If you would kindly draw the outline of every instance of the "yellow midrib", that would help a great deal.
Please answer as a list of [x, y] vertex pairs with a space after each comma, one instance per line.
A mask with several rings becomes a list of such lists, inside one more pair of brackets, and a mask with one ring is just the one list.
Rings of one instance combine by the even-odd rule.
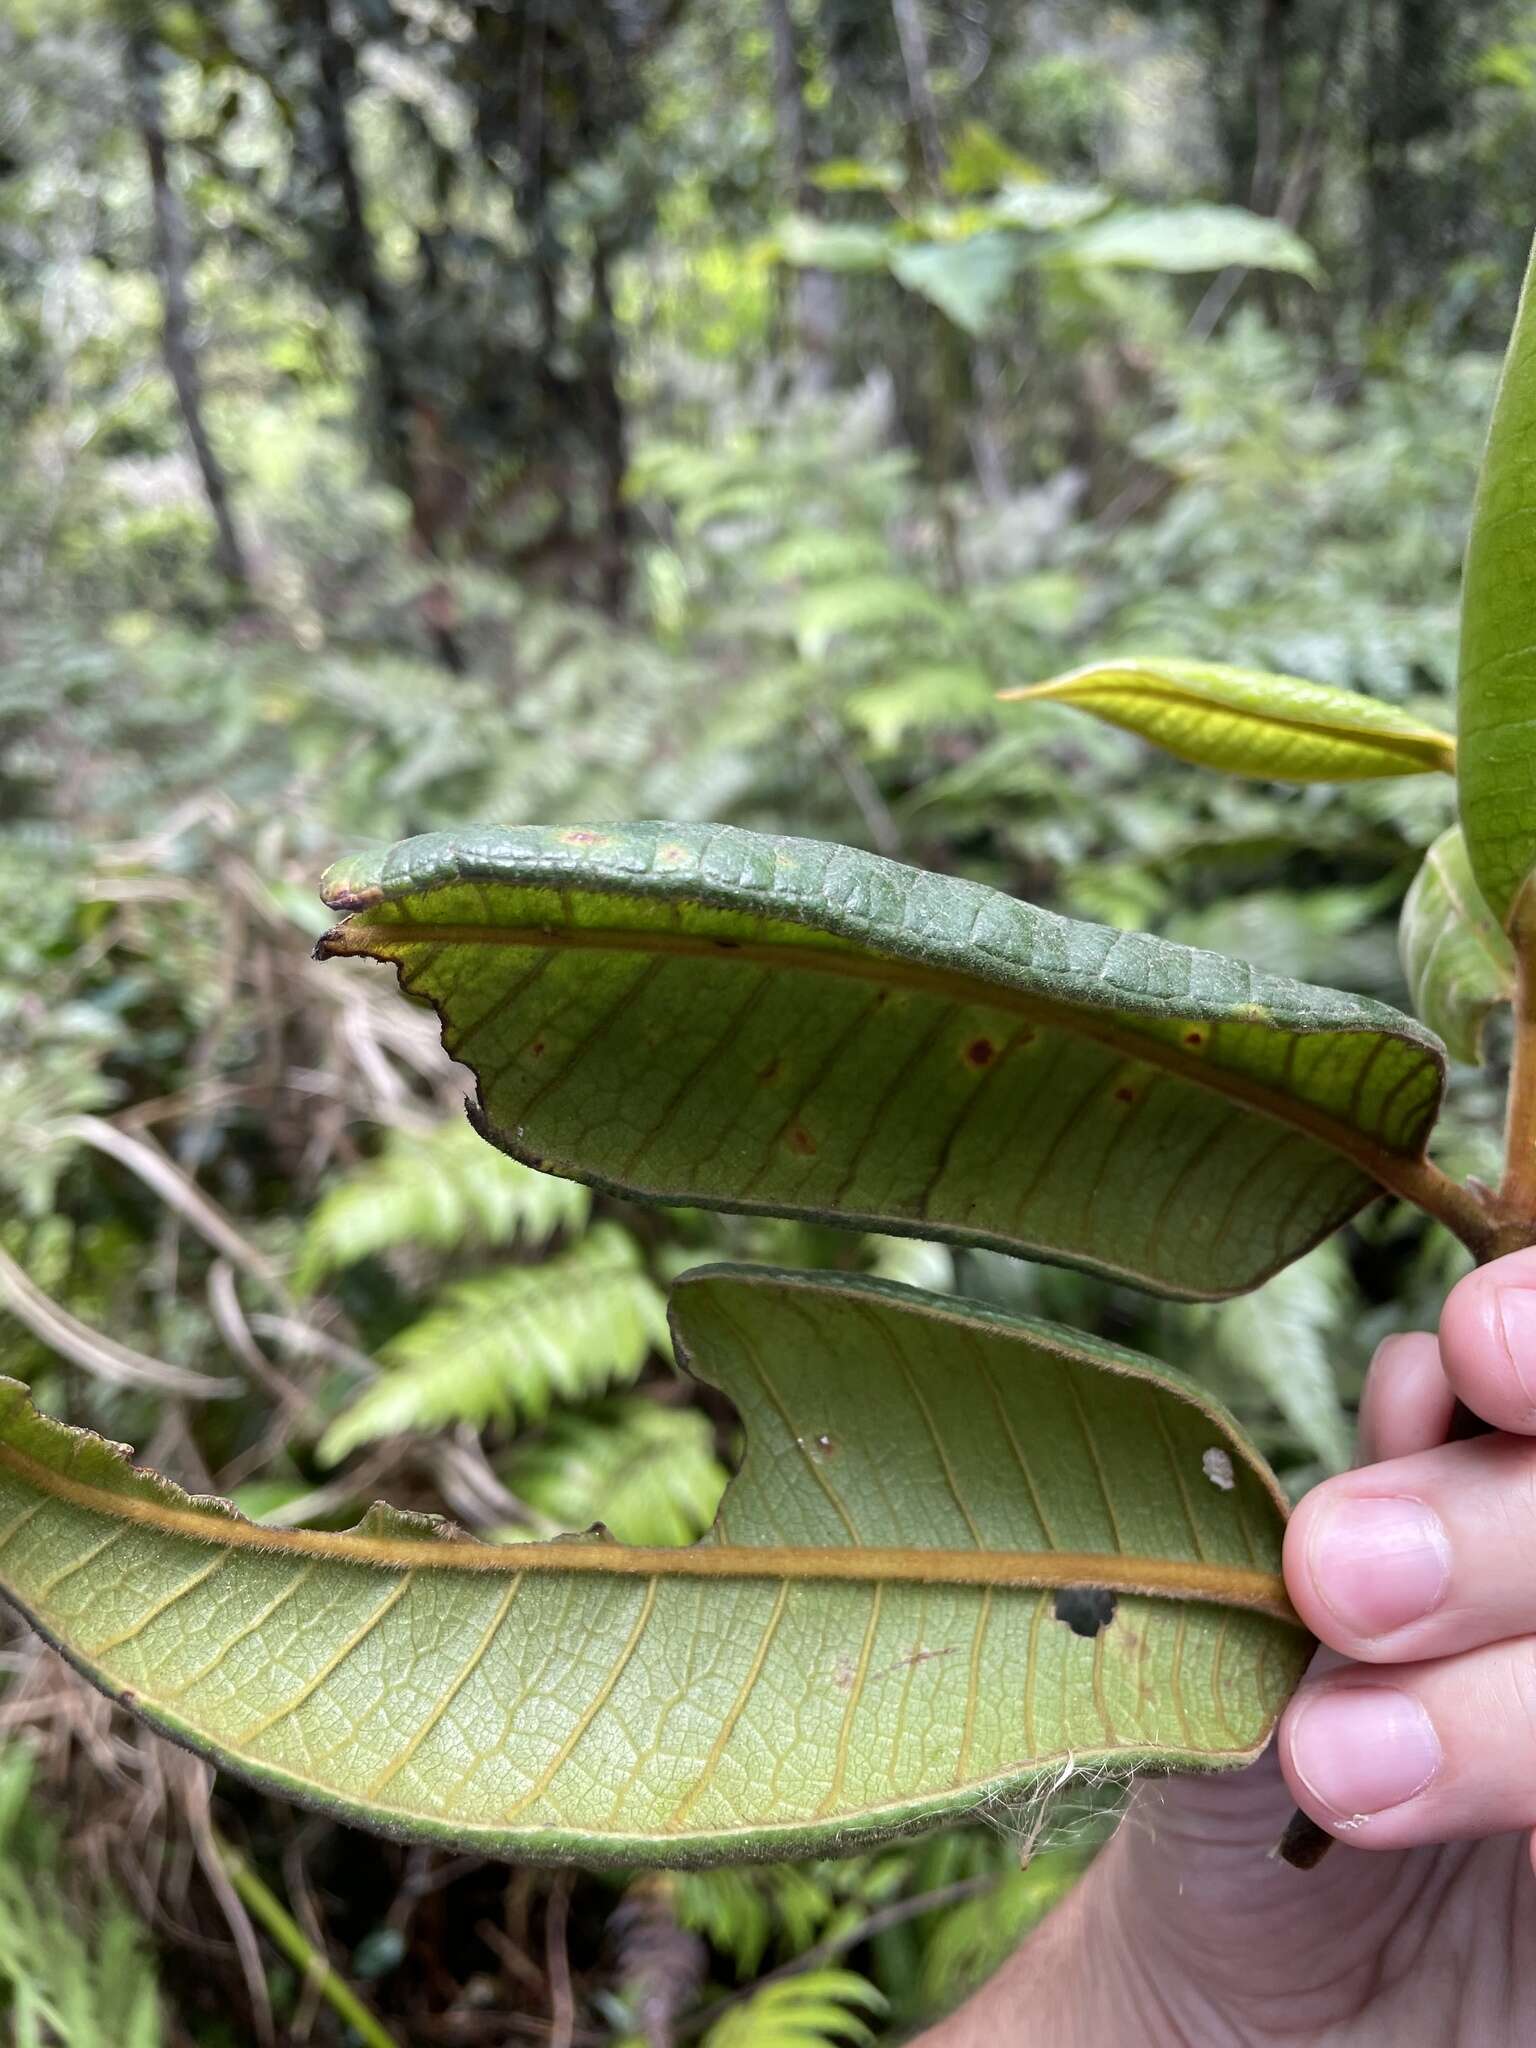
[[[949, 969], [930, 967], [894, 956], [857, 950], [669, 930], [622, 927], [462, 924], [398, 921], [369, 925], [360, 913], [329, 932], [320, 943], [327, 955], [394, 958], [403, 946], [488, 945], [539, 951], [625, 952], [714, 960], [861, 980], [994, 1008], [1102, 1045], [1121, 1056], [1143, 1062], [1303, 1132], [1341, 1154], [1384, 1187], [1412, 1195], [1411, 1183], [1423, 1166], [1423, 1153], [1394, 1147], [1342, 1121], [1327, 1110], [1129, 1026], [1087, 1004], [1069, 1004]], [[1364, 1038], [1391, 1035], [1344, 1025], [1323, 1025], [1317, 1032]], [[1191, 1023], [1246, 1022], [1193, 1007], [1186, 1013]], [[1315, 1035], [1304, 1026], [1279, 1026], [1300, 1036]]]
[[9, 1445], [0, 1444], [0, 1465], [49, 1497], [115, 1520], [207, 1545], [320, 1558], [336, 1564], [416, 1571], [429, 1570], [514, 1574], [523, 1572], [624, 1577], [755, 1579], [819, 1582], [1052, 1588], [1087, 1585], [1130, 1594], [1201, 1601], [1255, 1611], [1300, 1626], [1279, 1574], [1251, 1567], [1112, 1553], [993, 1551], [913, 1548], [701, 1544], [689, 1547], [627, 1546], [608, 1539], [500, 1546], [467, 1539], [390, 1538], [271, 1528], [206, 1509], [180, 1507], [133, 1494], [121, 1494], [64, 1476]]
[[1106, 679], [1072, 687], [1049, 684], [1000, 693], [1001, 701], [1062, 701], [1090, 710], [1096, 697], [1123, 699], [1128, 696], [1150, 699], [1186, 712], [1260, 726], [1282, 727], [1314, 739], [1367, 749], [1372, 746], [1417, 762], [1432, 760], [1440, 771], [1455, 774], [1455, 737], [1427, 727], [1417, 734], [1363, 724], [1352, 726], [1318, 717], [1290, 715], [1282, 710], [1266, 710], [1208, 699], [1159, 679], [1156, 683], [1142, 681], [1138, 672], [1127, 672], [1127, 680], [1115, 683]]

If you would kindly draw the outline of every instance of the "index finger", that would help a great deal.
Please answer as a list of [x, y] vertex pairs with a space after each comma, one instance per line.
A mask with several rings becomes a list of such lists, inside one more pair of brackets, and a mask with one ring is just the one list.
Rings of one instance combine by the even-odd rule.
[[1499, 1259], [1463, 1278], [1448, 1296], [1440, 1322], [1440, 1359], [1452, 1390], [1468, 1409], [1495, 1428], [1514, 1434], [1536, 1435], [1536, 1249], [1524, 1249]]

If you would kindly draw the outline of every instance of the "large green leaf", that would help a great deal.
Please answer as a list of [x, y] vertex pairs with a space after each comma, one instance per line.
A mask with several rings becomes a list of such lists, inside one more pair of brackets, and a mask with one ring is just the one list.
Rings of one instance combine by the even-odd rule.
[[1216, 1297], [1250, 1287], [1322, 1238], [1370, 1197], [1375, 1179], [1411, 1188], [1442, 1087], [1443, 1050], [1420, 1025], [1379, 1004], [1261, 974], [1241, 963], [1146, 936], [1069, 921], [989, 889], [843, 848], [716, 827], [638, 825], [436, 834], [342, 864], [326, 880], [327, 901], [353, 913], [318, 949], [396, 962], [405, 988], [439, 1007], [449, 1049], [478, 1074], [480, 1127], [503, 1148], [541, 1168], [658, 1199], [805, 1216], [1064, 1259], [1163, 1291]]
[[1187, 660], [1142, 658], [1098, 663], [1037, 684], [1000, 692], [1003, 701], [1064, 701], [1139, 736], [1182, 759], [1230, 773], [1286, 782], [1341, 782], [1455, 769], [1455, 744], [1449, 735], [1377, 699], [1293, 677]]
[[1461, 818], [1473, 874], [1501, 924], [1510, 925], [1520, 890], [1536, 865], [1536, 300], [1536, 257], [1523, 289], [1499, 388], [1474, 504], [1463, 582], [1458, 708], [1460, 741], [1459, 782]]
[[1182, 204], [1157, 208], [1121, 209], [1061, 236], [1048, 254], [1051, 262], [1151, 269], [1171, 273], [1200, 272], [1234, 266], [1292, 273], [1316, 281], [1318, 264], [1308, 244], [1282, 223], [1237, 207], [1202, 204]]
[[262, 1528], [131, 1468], [108, 1444], [38, 1416], [15, 1383], [0, 1383], [0, 1587], [86, 1675], [161, 1729], [270, 1789], [384, 1830], [524, 1857], [676, 1862], [839, 1847], [1009, 1794], [1062, 1769], [1238, 1766], [1260, 1751], [1309, 1651], [1278, 1577], [1284, 1507], [1274, 1480], [1222, 1410], [1150, 1361], [1056, 1327], [846, 1276], [721, 1268], [680, 1282], [674, 1319], [680, 1354], [737, 1405], [748, 1449], [711, 1534], [692, 1548], [628, 1549], [601, 1534], [510, 1547], [445, 1539], [441, 1526], [375, 1509], [353, 1535]]
[[947, 243], [892, 244], [889, 255], [890, 272], [905, 288], [927, 299], [964, 331], [977, 337], [985, 332], [1005, 303], [1014, 280], [1033, 257], [1027, 242], [1017, 234], [990, 232]]
[[1484, 900], [1473, 877], [1462, 831], [1453, 826], [1431, 845], [1404, 900], [1399, 927], [1399, 945], [1404, 972], [1418, 1014], [1443, 1037], [1454, 1056], [1475, 1065], [1480, 1059], [1483, 1028], [1491, 1011], [1513, 998], [1516, 968], [1514, 949]]

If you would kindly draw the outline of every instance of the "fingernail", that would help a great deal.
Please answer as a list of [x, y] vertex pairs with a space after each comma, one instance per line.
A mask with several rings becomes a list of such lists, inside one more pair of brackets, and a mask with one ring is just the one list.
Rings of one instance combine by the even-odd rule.
[[1450, 1572], [1450, 1547], [1439, 1518], [1422, 1503], [1409, 1497], [1347, 1497], [1320, 1510], [1308, 1546], [1314, 1582], [1322, 1599], [1352, 1635], [1372, 1637], [1388, 1633], [1430, 1613], [1444, 1596]]
[[1369, 1686], [1319, 1686], [1310, 1695], [1304, 1692], [1293, 1711], [1289, 1740], [1291, 1763], [1297, 1775], [1321, 1806], [1337, 1817], [1363, 1820], [1411, 1799], [1431, 1782], [1444, 1758], [1430, 1718], [1415, 1698], [1393, 1688]]
[[1536, 1291], [1518, 1288], [1501, 1288], [1498, 1292], [1498, 1309], [1506, 1351], [1518, 1383], [1527, 1400], [1536, 1408]]

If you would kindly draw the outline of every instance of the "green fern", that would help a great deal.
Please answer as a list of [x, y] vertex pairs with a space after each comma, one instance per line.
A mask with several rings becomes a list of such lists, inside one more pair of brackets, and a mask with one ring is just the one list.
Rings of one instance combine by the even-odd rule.
[[611, 1399], [586, 1412], [558, 1416], [537, 1443], [513, 1451], [500, 1468], [512, 1493], [562, 1531], [577, 1531], [600, 1519], [622, 1541], [642, 1545], [691, 1543], [711, 1524], [728, 1475], [714, 1453], [714, 1430], [707, 1416], [695, 1409], [672, 1407], [638, 1396]]
[[1217, 1357], [1232, 1373], [1256, 1383], [1274, 1402], [1294, 1433], [1330, 1471], [1343, 1471], [1350, 1459], [1350, 1426], [1334, 1372], [1332, 1342], [1349, 1295], [1347, 1259], [1340, 1243], [1333, 1239], [1277, 1275], [1255, 1292], [1193, 1315], [1207, 1319]]
[[466, 1122], [455, 1120], [423, 1134], [391, 1131], [378, 1156], [355, 1168], [329, 1190], [308, 1218], [294, 1281], [299, 1291], [310, 1292], [336, 1270], [391, 1249], [414, 1245], [450, 1252], [467, 1245], [541, 1244], [560, 1231], [581, 1229], [591, 1201], [586, 1187], [535, 1171], [491, 1149]]
[[920, 2009], [929, 2013], [948, 2011], [993, 1972], [1071, 1888], [1090, 1861], [1090, 1852], [1064, 1847], [1037, 1855], [1026, 1867], [1010, 1871], [991, 1889], [951, 1907], [941, 1916], [924, 1949], [919, 1990]]
[[142, 1927], [116, 1895], [103, 1891], [93, 1900], [91, 1913], [78, 1912], [61, 1892], [59, 1874], [63, 1850], [60, 1828], [40, 1815], [30, 1800], [33, 1761], [25, 1748], [15, 1744], [0, 1752], [0, 2027], [19, 2048], [47, 2043], [63, 2048], [160, 2048], [163, 2037], [155, 1972]]
[[385, 1370], [325, 1432], [317, 1452], [322, 1463], [334, 1463], [363, 1442], [409, 1431], [426, 1431], [465, 1421], [478, 1427], [493, 1420], [542, 1420], [555, 1400], [581, 1401], [635, 1378], [651, 1352], [667, 1348], [664, 1298], [643, 1268], [636, 1242], [617, 1224], [603, 1223], [573, 1248], [535, 1266], [512, 1266], [447, 1288], [437, 1305], [391, 1340], [379, 1357]]
[[873, 2014], [884, 2013], [885, 2001], [881, 1993], [863, 1977], [844, 1969], [815, 1970], [763, 1985], [748, 2001], [725, 2014], [705, 2035], [705, 2048], [822, 2048], [822, 2044], [871, 2042], [875, 2035], [857, 2008]]

